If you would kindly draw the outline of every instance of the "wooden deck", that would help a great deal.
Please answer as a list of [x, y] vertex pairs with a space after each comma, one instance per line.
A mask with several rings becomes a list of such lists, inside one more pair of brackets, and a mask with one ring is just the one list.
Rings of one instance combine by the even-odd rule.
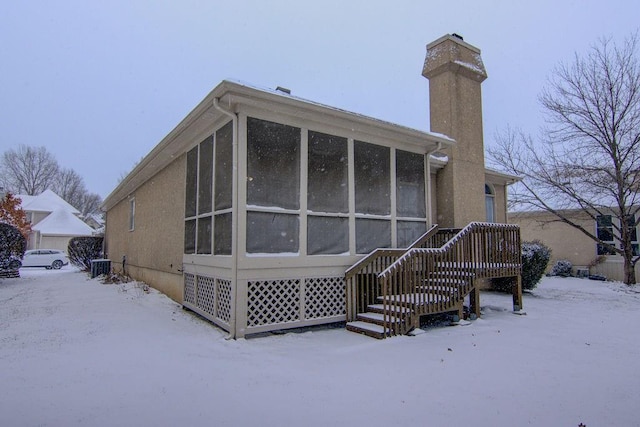
[[418, 326], [421, 316], [455, 311], [462, 318], [464, 300], [469, 295], [470, 309], [476, 316], [480, 315], [478, 280], [502, 277], [513, 277], [513, 305], [515, 312], [522, 308], [520, 235], [518, 226], [509, 224], [479, 223], [475, 222], [462, 229], [440, 229], [435, 225], [407, 249], [377, 249], [345, 272], [347, 291], [347, 329], [379, 338], [406, 333]]

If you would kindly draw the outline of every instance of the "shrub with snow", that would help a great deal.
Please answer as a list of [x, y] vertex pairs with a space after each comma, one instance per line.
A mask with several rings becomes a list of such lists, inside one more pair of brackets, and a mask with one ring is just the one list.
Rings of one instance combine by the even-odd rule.
[[91, 270], [91, 260], [102, 258], [103, 237], [74, 237], [69, 242], [67, 251], [69, 256], [70, 262], [74, 265], [85, 271]]
[[551, 255], [551, 249], [545, 245], [540, 241], [522, 242], [522, 287], [527, 290], [534, 289], [543, 276], [549, 262]]
[[572, 270], [573, 266], [571, 262], [567, 260], [558, 260], [554, 265], [550, 273], [551, 276], [570, 277], [572, 274]]
[[18, 270], [20, 261], [23, 257], [26, 249], [26, 240], [17, 228], [12, 225], [5, 223], [0, 223], [0, 270]]
[[[521, 248], [522, 266], [522, 286], [523, 290], [530, 290], [535, 288], [543, 276], [549, 262], [551, 255], [551, 249], [541, 242], [537, 241], [522, 242]], [[496, 290], [510, 292], [512, 285], [512, 279], [507, 279], [501, 278], [492, 280], [492, 287]]]

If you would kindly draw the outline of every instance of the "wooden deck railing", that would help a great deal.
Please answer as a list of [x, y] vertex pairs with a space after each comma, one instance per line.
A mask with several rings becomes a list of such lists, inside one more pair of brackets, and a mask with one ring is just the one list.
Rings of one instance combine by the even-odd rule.
[[[348, 269], [345, 274], [346, 286], [346, 299], [347, 305], [346, 310], [347, 321], [353, 321], [358, 313], [364, 312], [367, 306], [379, 302], [378, 298], [381, 294], [378, 278], [378, 274], [383, 271], [397, 260], [401, 256], [406, 253], [407, 249], [401, 248], [397, 249], [377, 249], [372, 252]], [[409, 249], [416, 247], [420, 247], [432, 239], [438, 229], [437, 225], [434, 225], [411, 245]]]
[[[475, 289], [475, 281], [480, 278], [513, 277], [517, 280], [514, 290], [514, 307], [522, 307], [522, 292], [520, 282], [521, 261], [520, 246], [520, 233], [518, 225], [475, 222], [454, 234], [454, 230], [430, 230], [400, 256], [395, 250], [391, 253], [385, 253], [385, 262], [397, 258], [374, 277], [373, 276], [384, 263], [376, 264], [376, 268], [358, 270], [366, 273], [352, 273], [347, 279], [347, 290], [348, 320], [352, 320], [356, 313], [363, 312], [367, 304], [382, 303], [384, 307], [384, 327], [391, 335], [404, 334], [414, 327], [420, 316], [462, 309], [463, 298]], [[363, 288], [357, 280], [353, 284], [353, 277], [368, 273], [366, 280], [367, 286]], [[358, 293], [364, 291], [368, 293], [364, 299]], [[364, 300], [351, 302], [350, 298]]]

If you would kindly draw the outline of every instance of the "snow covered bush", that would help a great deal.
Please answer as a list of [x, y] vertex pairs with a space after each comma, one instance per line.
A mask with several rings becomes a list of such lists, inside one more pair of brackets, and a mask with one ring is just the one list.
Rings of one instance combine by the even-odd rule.
[[91, 260], [100, 259], [102, 255], [103, 237], [74, 237], [69, 242], [67, 251], [69, 256], [70, 262], [74, 265], [85, 271], [89, 271], [91, 268]]
[[[521, 248], [522, 266], [522, 286], [523, 290], [530, 290], [535, 288], [544, 274], [551, 256], [551, 249], [541, 242], [537, 241], [522, 242]], [[512, 279], [506, 278], [500, 278], [498, 279], [493, 279], [491, 283], [493, 289], [500, 291], [510, 292], [512, 285]]]
[[551, 276], [570, 277], [572, 274], [572, 270], [573, 266], [571, 262], [567, 260], [558, 260], [554, 265], [550, 273]]
[[26, 249], [26, 240], [17, 228], [12, 225], [5, 223], [0, 223], [0, 270], [17, 270], [20, 266], [19, 264], [23, 257]]
[[544, 274], [551, 256], [551, 249], [545, 245], [540, 241], [534, 240], [536, 241], [524, 242], [522, 244], [522, 286], [523, 290], [527, 290], [534, 289]]

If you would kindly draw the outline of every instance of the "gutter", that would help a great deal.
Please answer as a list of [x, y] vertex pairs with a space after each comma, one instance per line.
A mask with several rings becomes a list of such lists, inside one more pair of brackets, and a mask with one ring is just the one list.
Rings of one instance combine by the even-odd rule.
[[229, 333], [225, 339], [227, 340], [236, 338], [236, 323], [238, 300], [238, 286], [237, 282], [238, 276], [238, 234], [237, 230], [238, 222], [238, 173], [237, 169], [238, 161], [238, 148], [239, 122], [237, 113], [220, 106], [220, 97], [214, 97], [213, 102], [214, 108], [232, 119], [232, 125], [233, 129], [232, 138], [233, 163], [232, 176], [232, 268], [233, 300]]

